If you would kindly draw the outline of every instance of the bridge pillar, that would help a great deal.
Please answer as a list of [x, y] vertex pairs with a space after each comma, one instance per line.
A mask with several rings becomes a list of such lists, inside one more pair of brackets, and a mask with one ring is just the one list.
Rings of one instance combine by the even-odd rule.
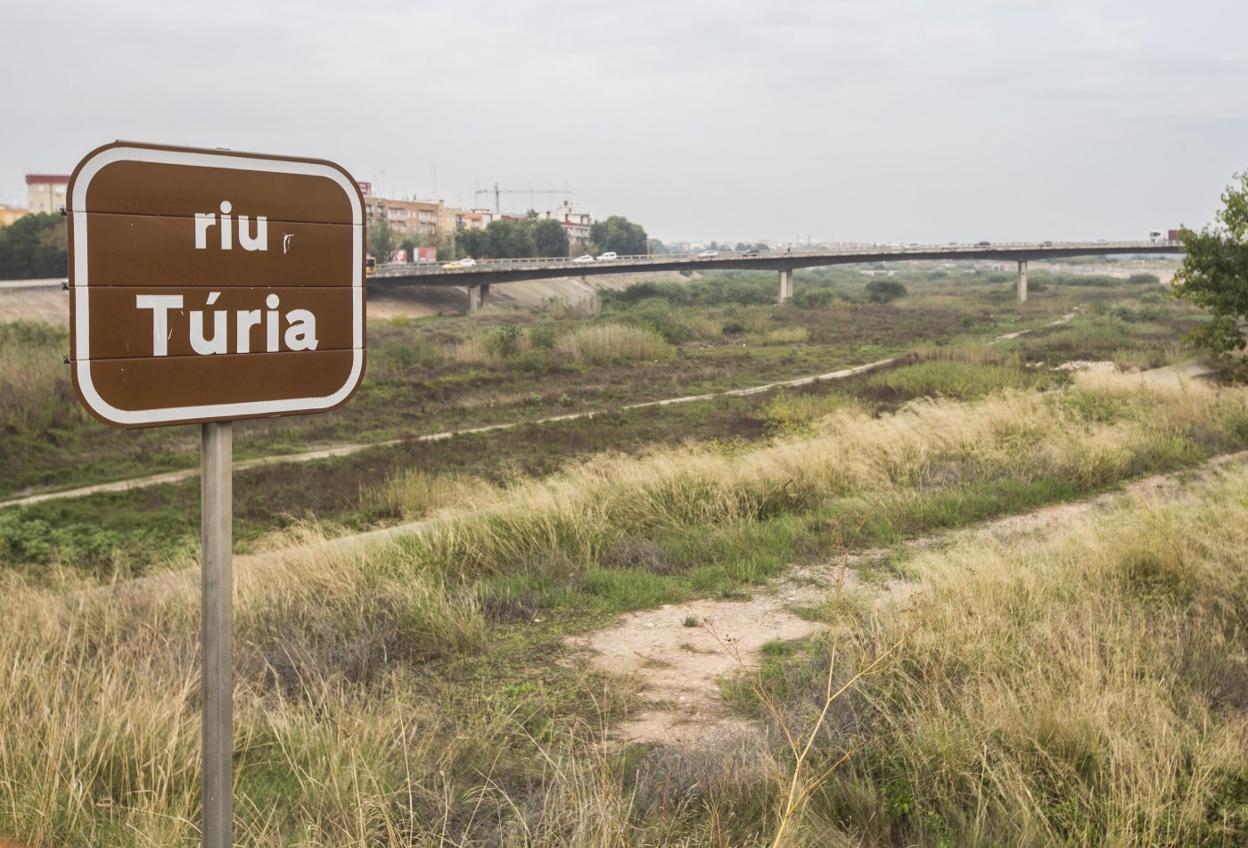
[[793, 295], [793, 269], [781, 269], [779, 272], [779, 292], [778, 303], [783, 304], [791, 300]]
[[470, 286], [467, 287], [468, 299], [468, 310], [469, 314], [474, 313], [480, 310], [484, 304], [484, 293], [483, 289], [488, 289], [488, 286]]
[[1018, 267], [1017, 296], [1019, 303], [1025, 303], [1028, 297], [1027, 260], [1018, 260]]

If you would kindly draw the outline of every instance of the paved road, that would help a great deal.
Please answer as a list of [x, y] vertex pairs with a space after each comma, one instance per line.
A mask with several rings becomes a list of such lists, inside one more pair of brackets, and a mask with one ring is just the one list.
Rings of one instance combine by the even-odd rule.
[[794, 252], [725, 252], [710, 256], [695, 254], [664, 254], [652, 256], [624, 256], [613, 260], [580, 263], [569, 259], [530, 259], [480, 260], [472, 268], [450, 268], [434, 264], [401, 264], [380, 267], [370, 278], [370, 282], [399, 285], [472, 286], [558, 277], [629, 273], [723, 269], [786, 270], [835, 265], [917, 260], [978, 260], [1023, 261], [1082, 256], [1178, 254], [1184, 252], [1180, 242], [1128, 241], [1098, 242], [1059, 242], [947, 245], [870, 246]]

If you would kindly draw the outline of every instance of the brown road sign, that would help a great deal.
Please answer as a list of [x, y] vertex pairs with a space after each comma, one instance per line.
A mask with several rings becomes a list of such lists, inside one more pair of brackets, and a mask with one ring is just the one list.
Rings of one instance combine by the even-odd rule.
[[120, 427], [140, 427], [327, 411], [346, 401], [361, 381], [365, 364], [364, 207], [357, 183], [344, 169], [328, 161], [118, 142], [94, 150], [76, 167], [69, 185], [70, 319], [74, 386], [84, 406], [99, 419]]

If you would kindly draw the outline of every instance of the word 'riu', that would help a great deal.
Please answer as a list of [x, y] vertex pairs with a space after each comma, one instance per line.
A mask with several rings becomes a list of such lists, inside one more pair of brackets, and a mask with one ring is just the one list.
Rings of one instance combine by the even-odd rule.
[[[227, 200], [220, 203], [220, 222], [215, 212], [194, 212], [195, 236], [195, 248], [200, 250], [207, 249], [208, 235], [209, 229], [219, 225], [220, 241], [220, 250], [231, 250], [233, 245], [233, 220], [231, 216], [232, 204]], [[238, 215], [238, 243], [245, 251], [268, 251], [268, 227], [267, 216], [257, 216], [253, 233], [249, 225], [249, 215]]]
[[[234, 353], [252, 353], [252, 330], [263, 323], [265, 352], [317, 350], [316, 316], [307, 309], [294, 309], [282, 314], [277, 311], [281, 300], [275, 292], [266, 296], [264, 316], [261, 309], [239, 310], [234, 313]], [[168, 356], [168, 341], [171, 335], [169, 314], [176, 309], [181, 316], [184, 307], [184, 295], [136, 295], [136, 309], [152, 311], [153, 356]], [[212, 310], [213, 336], [205, 338], [204, 325], [205, 310], [189, 310], [189, 343], [195, 353], [205, 355], [229, 353], [229, 310]], [[213, 291], [208, 294], [205, 306], [214, 306], [221, 293]], [[287, 324], [283, 333], [281, 326], [282, 318]]]

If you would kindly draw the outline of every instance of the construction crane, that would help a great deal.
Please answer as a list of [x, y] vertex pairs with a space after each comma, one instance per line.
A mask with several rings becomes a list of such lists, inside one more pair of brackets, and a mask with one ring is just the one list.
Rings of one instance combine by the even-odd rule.
[[527, 190], [501, 189], [496, 181], [492, 187], [474, 190], [474, 204], [478, 202], [481, 194], [493, 194], [495, 202], [495, 214], [501, 214], [501, 194], [529, 194], [530, 198], [529, 208], [534, 210], [534, 195], [540, 194], [554, 195], [558, 194], [571, 195], [571, 190], [560, 190], [534, 189], [531, 185]]

